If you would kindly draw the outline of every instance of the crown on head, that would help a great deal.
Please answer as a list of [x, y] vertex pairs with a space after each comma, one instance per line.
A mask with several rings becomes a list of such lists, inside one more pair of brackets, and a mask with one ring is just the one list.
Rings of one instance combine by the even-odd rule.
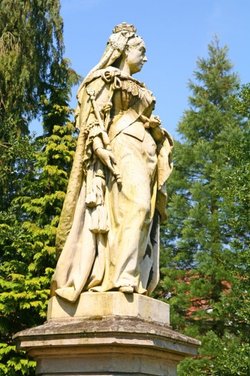
[[130, 32], [136, 33], [137, 30], [136, 29], [134, 26], [134, 25], [126, 23], [127, 22], [122, 22], [122, 23], [117, 25], [117, 26], [114, 27], [113, 32], [114, 33], [123, 32], [121, 31]]

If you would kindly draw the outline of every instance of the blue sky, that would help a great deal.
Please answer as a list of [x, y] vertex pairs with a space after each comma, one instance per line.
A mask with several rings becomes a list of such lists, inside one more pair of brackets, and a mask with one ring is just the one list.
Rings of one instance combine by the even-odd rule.
[[[249, 51], [250, 39], [250, 0], [127, 0], [123, 1], [115, 0], [61, 0], [61, 13], [64, 23], [65, 56], [70, 59], [72, 67], [81, 75], [85, 76], [88, 72], [100, 59], [111, 31], [116, 24], [125, 21], [136, 26], [138, 34], [142, 36], [146, 44], [148, 61], [144, 66], [142, 71], [136, 75], [137, 79], [143, 81], [156, 97], [157, 101], [155, 113], [160, 116], [164, 125], [174, 137], [177, 137], [176, 128], [183, 114], [184, 110], [188, 108], [188, 98], [190, 92], [187, 86], [188, 80], [192, 79], [198, 57], [207, 57], [207, 47], [215, 35], [219, 36], [220, 44], [229, 46], [229, 57], [234, 66], [233, 70], [239, 74], [242, 83], [250, 82], [250, 55]], [[71, 105], [75, 107], [76, 103], [75, 94], [76, 90], [73, 90]]]

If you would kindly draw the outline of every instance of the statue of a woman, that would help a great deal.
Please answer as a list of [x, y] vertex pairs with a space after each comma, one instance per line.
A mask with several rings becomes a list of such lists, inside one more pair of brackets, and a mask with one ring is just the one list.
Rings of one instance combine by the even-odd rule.
[[58, 261], [52, 283], [52, 293], [73, 302], [85, 291], [116, 291], [145, 294], [152, 292], [158, 283], [159, 275], [159, 222], [165, 218], [166, 195], [164, 185], [172, 169], [170, 158], [172, 140], [168, 133], [162, 128], [159, 118], [151, 114], [156, 103], [153, 94], [143, 84], [131, 76], [140, 70], [146, 61], [144, 41], [137, 34], [133, 25], [123, 23], [115, 27], [100, 62], [93, 68], [81, 84], [78, 93], [78, 107], [76, 111], [76, 125], [80, 130], [76, 152], [59, 226], [57, 239], [59, 247], [66, 241]]

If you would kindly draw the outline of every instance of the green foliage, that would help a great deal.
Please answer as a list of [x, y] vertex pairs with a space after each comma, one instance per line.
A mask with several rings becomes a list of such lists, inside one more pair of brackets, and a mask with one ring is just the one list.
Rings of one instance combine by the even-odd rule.
[[240, 341], [239, 337], [227, 333], [221, 338], [212, 331], [208, 331], [203, 338], [200, 354], [196, 359], [185, 359], [178, 368], [178, 376], [184, 376], [188, 375], [197, 376], [203, 375], [216, 376], [245, 376], [249, 374], [250, 368], [249, 351], [250, 353], [250, 344]]
[[[71, 86], [78, 81], [78, 76], [69, 66], [68, 61], [63, 58], [62, 20], [59, 13], [60, 7], [60, 0], [47, 0], [43, 1], [33, 0], [2, 0], [0, 6], [0, 149], [1, 156], [0, 171], [0, 336], [0, 375], [33, 375], [35, 363], [27, 358], [24, 353], [16, 350], [12, 337], [16, 332], [44, 322], [51, 278], [55, 264], [55, 233], [64, 197], [75, 146], [74, 128], [70, 120], [72, 110], [68, 107]], [[29, 136], [28, 122], [38, 114], [43, 118], [44, 135], [35, 139]]]
[[[47, 133], [35, 139], [28, 137], [19, 137], [18, 144], [21, 148], [16, 150], [16, 155], [19, 159], [15, 164], [18, 180], [12, 193], [11, 203], [6, 210], [0, 211], [0, 309], [1, 313], [0, 320], [1, 345], [0, 358], [0, 374], [7, 375], [34, 375], [34, 362], [29, 360], [23, 352], [16, 351], [12, 337], [17, 332], [29, 327], [38, 325], [45, 321], [47, 302], [49, 297], [50, 283], [56, 261], [55, 242], [56, 229], [66, 190], [68, 177], [75, 149], [74, 127], [69, 120], [72, 111], [68, 108], [69, 92], [72, 84], [78, 78], [69, 68], [66, 61], [57, 69], [64, 73], [51, 86], [50, 100], [43, 101], [42, 108], [44, 115], [44, 128]], [[18, 155], [19, 150], [24, 150], [22, 154]], [[24, 139], [23, 149], [21, 143]]]
[[[29, 140], [24, 137], [28, 135], [28, 122], [41, 111], [40, 100], [50, 95], [49, 83], [55, 73], [59, 69], [62, 58], [63, 47], [62, 38], [62, 20], [59, 14], [59, 1], [1, 0], [0, 7], [0, 125], [0, 152], [1, 156], [0, 171], [0, 210], [6, 210], [15, 194], [22, 175], [29, 166], [25, 166], [29, 158]], [[24, 166], [19, 166], [20, 162]]]
[[[227, 57], [227, 48], [220, 48], [216, 39], [208, 48], [208, 59], [198, 59], [198, 70], [194, 73], [195, 81], [189, 84], [193, 95], [189, 98], [190, 108], [186, 110], [178, 129], [183, 140], [175, 143], [175, 170], [169, 184], [169, 220], [167, 225], [162, 231], [163, 245], [164, 249], [162, 257], [162, 280], [158, 295], [169, 300], [172, 308], [172, 325], [187, 334], [196, 336], [202, 340], [200, 355], [195, 359], [186, 360], [179, 368], [179, 375], [244, 375], [250, 372], [248, 359], [249, 345], [249, 321], [250, 317], [249, 292], [250, 285], [249, 272], [250, 259], [249, 244], [249, 196], [250, 166], [249, 109], [250, 89], [249, 85], [240, 87], [236, 76], [231, 73], [231, 65]], [[234, 353], [238, 345], [239, 353]]]
[[16, 352], [12, 338], [13, 334], [26, 328], [40, 324], [45, 321], [47, 304], [51, 279], [56, 260], [55, 245], [55, 235], [61, 209], [65, 194], [68, 176], [73, 157], [75, 145], [75, 140], [72, 136], [74, 129], [72, 123], [68, 122], [64, 125], [55, 125], [51, 136], [39, 138], [33, 142], [33, 174], [23, 184], [18, 195], [14, 198], [8, 212], [0, 212], [0, 247], [1, 251], [0, 280], [0, 329], [2, 345], [2, 353], [0, 350], [0, 369], [4, 375], [33, 374], [34, 362], [30, 362], [23, 353]]
[[6, 360], [5, 363], [0, 363], [0, 376], [4, 375], [13, 376], [20, 374], [21, 375], [30, 376], [34, 374], [34, 372], [35, 362], [31, 360], [27, 359], [21, 357], [21, 355], [25, 355], [21, 352], [18, 354], [16, 354], [16, 350], [15, 346], [9, 346], [5, 343], [0, 343], [0, 358]]
[[30, 139], [26, 137], [29, 133], [28, 128], [29, 121], [39, 114], [43, 114], [45, 131], [51, 135], [54, 124], [60, 124], [70, 117], [68, 108], [69, 94], [68, 88], [77, 82], [78, 76], [69, 66], [68, 62], [62, 57], [64, 47], [62, 34], [63, 24], [59, 13], [60, 9], [60, 0], [47, 0], [43, 1], [27, 0], [2, 0], [0, 4], [0, 130], [0, 152], [1, 156], [0, 169], [0, 210], [6, 210], [19, 188], [18, 184], [29, 170], [29, 163]]
[[63, 25], [62, 20], [59, 13], [60, 9], [60, 4], [59, 0], [50, 1], [20, 0], [2, 0], [0, 6], [0, 103], [1, 139], [8, 143], [11, 124], [13, 127], [11, 135], [14, 131], [16, 135], [28, 132], [28, 122], [39, 110], [39, 103], [41, 95], [45, 94], [48, 89], [47, 84], [50, 80], [53, 69], [55, 70], [61, 60], [63, 49], [62, 29]]
[[32, 174], [32, 148], [30, 144], [30, 139], [28, 136], [16, 137], [13, 133], [9, 139], [8, 145], [1, 144], [0, 147], [1, 158], [0, 165], [0, 210], [5, 210], [8, 208], [11, 201], [15, 196], [17, 191], [23, 186], [24, 182], [28, 180], [30, 175]]

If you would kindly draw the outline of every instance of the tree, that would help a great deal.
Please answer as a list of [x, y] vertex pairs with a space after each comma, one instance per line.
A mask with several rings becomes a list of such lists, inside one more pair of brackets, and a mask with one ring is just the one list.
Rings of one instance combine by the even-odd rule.
[[63, 50], [63, 41], [62, 34], [63, 24], [60, 15], [60, 3], [58, 0], [52, 1], [2, 0], [0, 12], [0, 107], [1, 124], [4, 123], [6, 127], [2, 132], [1, 137], [8, 140], [9, 127], [11, 124], [14, 129], [15, 134], [28, 132], [28, 122], [32, 117], [38, 113], [40, 97], [45, 93], [47, 89], [46, 84], [50, 79], [52, 68], [61, 61]]
[[[16, 375], [33, 375], [35, 363], [28, 359], [26, 355], [16, 351], [12, 338], [13, 334], [23, 329], [41, 324], [45, 320], [50, 283], [56, 260], [55, 241], [55, 235], [66, 188], [75, 147], [74, 126], [68, 119], [70, 111], [69, 107], [59, 106], [55, 100], [54, 105], [50, 102], [46, 103], [46, 107], [51, 109], [54, 113], [47, 111], [46, 116], [50, 125], [52, 117], [55, 122], [52, 134], [34, 139], [31, 149], [30, 165], [32, 166], [32, 172], [22, 185], [21, 191], [12, 201], [7, 214], [2, 213], [0, 224], [1, 233], [0, 238], [1, 249], [0, 284], [1, 288], [0, 299], [0, 308], [1, 312], [0, 321], [1, 342], [0, 347], [0, 374], [11, 376]], [[47, 128], [47, 120], [45, 120], [45, 128]]]
[[[44, 320], [51, 276], [55, 262], [55, 232], [63, 200], [75, 145], [74, 128], [70, 120], [71, 111], [68, 104], [72, 85], [78, 81], [78, 77], [63, 57], [62, 20], [60, 16], [60, 0], [51, 1], [21, 0], [2, 0], [0, 6], [0, 144], [1, 159], [0, 168], [0, 320], [0, 375], [34, 375], [34, 362], [30, 361], [25, 354], [17, 352], [12, 337], [15, 332], [40, 323]], [[36, 138], [29, 136], [28, 123], [37, 115], [43, 116], [44, 135]]]
[[[200, 337], [203, 341], [201, 352], [202, 356], [194, 360], [184, 361], [179, 370], [180, 375], [244, 375], [250, 370], [246, 354], [249, 349], [249, 328], [247, 323], [249, 319], [249, 298], [247, 294], [249, 290], [249, 231], [247, 219], [248, 210], [247, 203], [249, 172], [249, 117], [249, 87], [239, 88], [239, 83], [235, 74], [231, 73], [232, 66], [227, 56], [227, 47], [221, 48], [215, 39], [208, 47], [208, 58], [198, 60], [198, 70], [194, 73], [195, 81], [190, 81], [189, 86], [193, 94], [189, 99], [190, 107], [184, 114], [178, 128], [182, 141], [175, 144], [175, 171], [170, 181], [169, 222], [163, 230], [164, 248], [162, 263], [162, 272], [163, 278], [161, 295], [168, 297], [172, 308], [173, 325], [188, 334]], [[235, 352], [236, 342], [240, 348], [240, 355]], [[232, 368], [233, 363], [238, 366]]]
[[63, 50], [62, 28], [63, 24], [60, 15], [60, 4], [59, 0], [52, 1], [48, 0], [43, 1], [29, 0], [2, 0], [0, 6], [0, 125], [0, 151], [1, 155], [0, 172], [0, 210], [4, 210], [8, 207], [18, 188], [15, 183], [18, 179], [17, 172], [17, 166], [20, 156], [24, 154], [22, 137], [28, 135], [28, 122], [37, 115], [41, 109], [40, 103], [42, 98], [50, 94], [50, 82], [55, 70], [61, 65]]

